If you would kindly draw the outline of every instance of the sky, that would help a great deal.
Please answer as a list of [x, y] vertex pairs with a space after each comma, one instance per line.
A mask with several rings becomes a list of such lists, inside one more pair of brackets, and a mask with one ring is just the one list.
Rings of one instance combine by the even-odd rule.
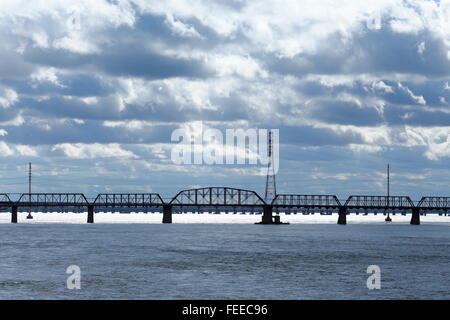
[[248, 165], [185, 165], [171, 161], [172, 133], [179, 128], [192, 132], [199, 126], [218, 129], [279, 129], [279, 169], [276, 179], [278, 193], [313, 194], [336, 194], [341, 199], [353, 194], [385, 195], [386, 191], [386, 164], [391, 166], [391, 195], [410, 195], [414, 200], [426, 195], [450, 195], [450, 1], [382, 0], [378, 1], [284, 0], [180, 0], [154, 1], [134, 0], [112, 1], [0, 0], [0, 186], [5, 193], [28, 192], [28, 163], [33, 162], [33, 192], [82, 192], [89, 196], [105, 192], [156, 192], [168, 199], [182, 189], [212, 186], [225, 186], [248, 189], [264, 194], [265, 178], [262, 168]]

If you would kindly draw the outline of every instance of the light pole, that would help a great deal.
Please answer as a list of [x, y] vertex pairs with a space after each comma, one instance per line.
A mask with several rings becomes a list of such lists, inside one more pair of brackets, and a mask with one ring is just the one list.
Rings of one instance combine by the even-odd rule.
[[390, 187], [390, 169], [389, 164], [388, 162], [387, 169], [387, 202], [386, 200], [387, 208], [387, 216], [385, 220], [386, 222], [390, 222], [393, 220], [390, 218], [389, 211], [389, 205]]
[[[31, 203], [31, 175], [32, 177], [31, 168], [31, 161], [29, 164], [29, 182], [28, 180], [29, 184], [28, 182], [29, 188], [28, 188], [29, 190], [29, 203]], [[33, 216], [31, 214], [31, 206], [29, 206], [29, 212], [26, 218], [29, 219], [33, 219]]]

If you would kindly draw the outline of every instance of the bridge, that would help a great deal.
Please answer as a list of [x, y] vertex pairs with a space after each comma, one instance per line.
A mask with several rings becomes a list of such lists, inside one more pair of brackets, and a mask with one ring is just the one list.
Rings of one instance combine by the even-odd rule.
[[337, 208], [341, 207], [341, 203], [335, 195], [308, 195], [286, 194], [278, 194], [273, 200], [271, 204], [275, 207], [282, 208], [306, 208], [329, 209]]
[[357, 210], [362, 210], [366, 211], [371, 210], [381, 210], [385, 212], [389, 212], [394, 210], [411, 211], [411, 224], [420, 224], [420, 210], [417, 209], [410, 197], [406, 196], [379, 196], [359, 195], [355, 195], [349, 197], [346, 201], [343, 207], [343, 212], [339, 215], [339, 219], [345, 224], [346, 220], [346, 215], [348, 211]]
[[411, 224], [420, 225], [420, 215], [426, 212], [450, 212], [450, 197], [424, 197], [416, 204], [407, 196], [391, 196], [351, 195], [345, 201], [341, 201], [334, 195], [278, 194], [270, 203], [266, 203], [255, 191], [228, 187], [208, 187], [182, 190], [173, 197], [165, 201], [158, 193], [101, 193], [91, 200], [81, 193], [22, 193], [14, 200], [12, 194], [0, 193], [0, 211], [11, 211], [11, 223], [17, 223], [17, 214], [19, 209], [48, 211], [49, 210], [64, 212], [72, 210], [87, 212], [87, 223], [94, 223], [94, 212], [106, 212], [114, 210], [124, 212], [136, 211], [149, 212], [163, 212], [162, 223], [172, 223], [172, 214], [187, 212], [219, 211], [224, 212], [254, 212], [262, 214], [260, 224], [281, 224], [279, 214], [273, 215], [274, 211], [278, 213], [288, 210], [325, 210], [338, 213], [338, 224], [345, 225], [347, 221], [347, 216], [350, 212], [362, 210], [376, 212], [381, 210], [385, 213], [400, 210], [411, 214]]
[[421, 208], [421, 209], [433, 211], [434, 210], [447, 211], [450, 206], [450, 197], [423, 197], [418, 203], [417, 207]]
[[[193, 189], [180, 191], [169, 203], [166, 207], [167, 212], [175, 207], [177, 211], [189, 210], [190, 211], [195, 210], [199, 211], [208, 210], [215, 210], [216, 212], [220, 209], [221, 211], [234, 213], [240, 210], [263, 211], [267, 206], [264, 200], [254, 191], [227, 187], [210, 187], [206, 188]], [[169, 221], [167, 213], [165, 220], [164, 221]]]

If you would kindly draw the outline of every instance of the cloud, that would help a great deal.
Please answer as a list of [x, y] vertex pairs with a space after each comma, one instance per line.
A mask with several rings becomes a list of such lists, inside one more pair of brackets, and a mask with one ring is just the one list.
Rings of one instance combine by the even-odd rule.
[[188, 25], [180, 21], [175, 19], [172, 14], [168, 14], [167, 13], [165, 22], [173, 33], [183, 37], [186, 37], [191, 38], [189, 37], [198, 38], [202, 38], [202, 37], [193, 26]]
[[130, 77], [141, 77], [151, 79], [161, 79], [175, 77], [205, 77], [210, 73], [205, 65], [199, 60], [172, 57], [149, 51], [144, 51], [144, 48], [137, 47], [133, 48], [127, 48], [124, 52], [123, 49], [111, 48], [109, 53], [93, 57], [93, 63], [98, 66], [100, 70], [112, 75]]
[[409, 88], [405, 87], [400, 83], [398, 83], [399, 88], [405, 91], [411, 98], [414, 102], [423, 105], [427, 104], [426, 103], [425, 99], [421, 96], [415, 95]]
[[44, 82], [48, 82], [54, 85], [61, 87], [63, 87], [63, 86], [60, 82], [56, 73], [56, 70], [53, 68], [40, 68], [29, 76], [34, 81], [40, 83]]
[[14, 89], [2, 86], [0, 86], [0, 106], [4, 108], [8, 108], [16, 103], [19, 99], [19, 97], [17, 93]]
[[381, 91], [385, 93], [394, 93], [394, 88], [388, 85], [384, 82], [380, 80], [372, 83], [372, 88], [375, 90]]
[[[15, 144], [9, 144], [3, 141], [0, 141], [0, 153], [2, 157], [23, 157], [21, 156], [30, 157], [35, 157], [39, 155], [39, 148], [31, 147], [27, 145]], [[4, 136], [6, 133], [2, 130], [0, 130], [0, 136]]]
[[323, 122], [346, 125], [350, 124], [363, 126], [372, 125], [374, 126], [382, 124], [383, 120], [376, 108], [368, 106], [363, 106], [354, 101], [341, 101], [333, 99], [335, 100], [319, 100], [312, 106], [309, 115], [310, 117]]
[[56, 144], [52, 149], [52, 151], [62, 151], [67, 158], [82, 159], [109, 158], [111, 157], [116, 158], [138, 158], [135, 154], [128, 150], [123, 149], [119, 144], [97, 144], [99, 143], [90, 144], [74, 143], [76, 144], [65, 143], [60, 144]]

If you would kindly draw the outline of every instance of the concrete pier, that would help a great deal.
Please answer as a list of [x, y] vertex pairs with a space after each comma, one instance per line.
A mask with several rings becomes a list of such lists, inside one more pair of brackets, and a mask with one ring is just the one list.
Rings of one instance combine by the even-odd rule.
[[163, 207], [163, 218], [162, 223], [172, 223], [172, 205], [166, 204], [164, 204]]
[[264, 205], [263, 208], [263, 213], [261, 222], [257, 224], [273, 224], [273, 210], [272, 206], [268, 205]]
[[412, 215], [410, 223], [412, 225], [420, 225], [420, 208], [416, 207], [415, 206], [412, 210]]
[[339, 207], [338, 216], [338, 220], [337, 224], [342, 225], [346, 225], [347, 223], [346, 219], [347, 215], [347, 208], [345, 207]]
[[16, 206], [12, 206], [11, 211], [11, 223], [17, 223], [17, 217], [18, 207]]
[[87, 223], [94, 223], [94, 207], [93, 205], [89, 205], [88, 208]]
[[281, 222], [280, 217], [279, 215], [273, 216], [273, 207], [270, 205], [264, 205], [263, 208], [263, 213], [261, 222], [254, 223], [257, 224], [273, 224], [277, 225], [288, 224], [290, 223], [285, 223]]

